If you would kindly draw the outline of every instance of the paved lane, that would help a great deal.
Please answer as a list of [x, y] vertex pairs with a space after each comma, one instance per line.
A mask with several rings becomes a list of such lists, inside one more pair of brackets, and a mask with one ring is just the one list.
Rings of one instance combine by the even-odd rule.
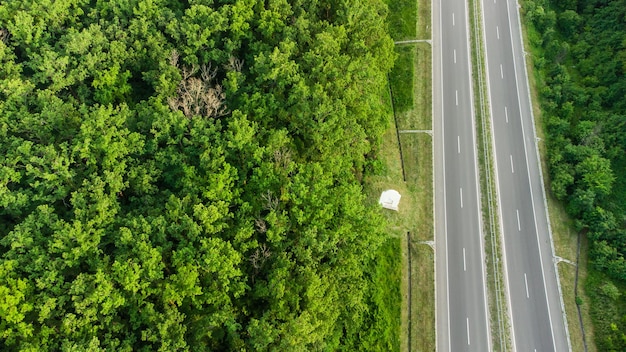
[[472, 98], [467, 9], [464, 0], [433, 2], [433, 89], [434, 105], [436, 234], [437, 351], [491, 351], [491, 344], [486, 295], [483, 241], [479, 196], [474, 113]]
[[483, 28], [486, 47], [487, 70], [496, 166], [496, 180], [499, 198], [501, 227], [504, 240], [504, 256], [513, 346], [515, 351], [567, 351], [569, 348], [555, 266], [539, 166], [524, 62], [516, 1], [503, 0], [483, 0]]

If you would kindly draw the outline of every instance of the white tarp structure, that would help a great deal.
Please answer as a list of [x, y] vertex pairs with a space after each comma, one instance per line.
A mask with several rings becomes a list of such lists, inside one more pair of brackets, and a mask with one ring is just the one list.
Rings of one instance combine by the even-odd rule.
[[401, 196], [400, 193], [395, 190], [387, 190], [383, 192], [382, 193], [379, 202], [383, 207], [384, 208], [392, 210], [398, 211], [398, 207]]

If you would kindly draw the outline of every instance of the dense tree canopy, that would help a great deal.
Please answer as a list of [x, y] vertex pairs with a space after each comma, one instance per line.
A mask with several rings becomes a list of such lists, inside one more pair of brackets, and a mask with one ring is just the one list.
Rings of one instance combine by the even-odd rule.
[[382, 218], [363, 196], [361, 181], [368, 159], [388, 123], [382, 100], [386, 75], [393, 62], [392, 42], [385, 28], [386, 8], [380, 0], [313, 1], [289, 0], [171, 0], [61, 1], [21, 0], [0, 3], [0, 303], [0, 344], [3, 350], [283, 350], [389, 349], [388, 340], [372, 338], [381, 328], [372, 273], [376, 252], [385, 239]]

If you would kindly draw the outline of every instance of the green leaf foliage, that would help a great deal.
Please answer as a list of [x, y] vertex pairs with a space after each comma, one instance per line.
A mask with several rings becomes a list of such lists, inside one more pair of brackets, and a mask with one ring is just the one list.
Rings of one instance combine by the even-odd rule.
[[[66, 350], [157, 351], [252, 350], [256, 351], [357, 350], [364, 336], [370, 349], [397, 349], [399, 324], [375, 284], [382, 281], [377, 259], [386, 240], [384, 219], [364, 196], [361, 183], [367, 156], [371, 156], [389, 122], [384, 103], [386, 76], [394, 62], [393, 43], [385, 28], [386, 5], [379, 0], [362, 0], [307, 2], [280, 0], [177, 1], [165, 0], [102, 1], [71, 0], [61, 1], [24, 0], [0, 2], [0, 282], [0, 350]], [[590, 159], [582, 168], [602, 172], [607, 165], [602, 159]], [[588, 181], [601, 191], [610, 185], [610, 179]]]

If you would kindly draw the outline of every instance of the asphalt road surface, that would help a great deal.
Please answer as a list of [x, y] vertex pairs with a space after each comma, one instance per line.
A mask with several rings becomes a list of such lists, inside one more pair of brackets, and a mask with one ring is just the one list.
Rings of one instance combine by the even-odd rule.
[[484, 249], [480, 209], [473, 100], [471, 82], [467, 3], [461, 0], [433, 1], [433, 84], [435, 184], [436, 285], [437, 335], [437, 351], [491, 351], [491, 344], [486, 293]]
[[496, 182], [498, 189], [501, 227], [504, 245], [504, 263], [511, 324], [511, 335], [514, 351], [570, 351], [566, 329], [551, 240], [540, 171], [528, 91], [528, 85], [524, 62], [517, 2], [508, 0], [483, 0], [483, 27], [486, 50], [488, 83], [496, 166]]

